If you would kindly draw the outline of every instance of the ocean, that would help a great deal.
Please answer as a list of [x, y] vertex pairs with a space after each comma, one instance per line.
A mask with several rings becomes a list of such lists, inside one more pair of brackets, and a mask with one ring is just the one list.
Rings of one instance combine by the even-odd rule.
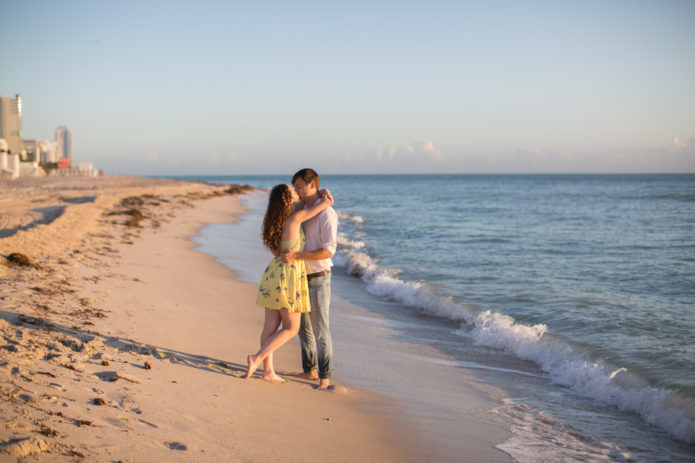
[[[497, 447], [519, 462], [564, 461], [695, 461], [695, 175], [325, 175], [320, 185], [331, 189], [340, 218], [339, 245], [335, 259], [334, 294], [368, 308], [373, 317], [367, 326], [387, 328], [390, 336], [423, 346], [423, 351], [407, 359], [450, 371], [467, 370], [505, 392], [489, 416], [510, 431], [511, 437]], [[263, 193], [246, 196], [247, 212], [236, 225], [209, 224], [196, 239], [200, 250], [213, 255], [239, 273], [241, 278], [256, 284], [268, 259], [260, 246], [259, 230], [266, 199]], [[391, 383], [381, 369], [367, 370], [352, 349], [341, 376], [341, 359], [336, 357], [336, 376], [352, 384], [403, 399], [423, 400], [414, 380], [411, 392], [408, 377]], [[242, 183], [264, 188], [290, 181], [290, 176], [178, 177], [220, 183]], [[433, 402], [440, 392], [451, 404], [452, 384], [427, 383]], [[245, 243], [229, 253], [232, 240]], [[341, 314], [331, 313], [337, 331]]]

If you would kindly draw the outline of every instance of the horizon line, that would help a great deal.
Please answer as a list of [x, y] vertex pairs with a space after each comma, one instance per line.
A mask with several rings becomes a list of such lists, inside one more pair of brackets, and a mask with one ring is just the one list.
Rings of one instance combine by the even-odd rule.
[[[497, 175], [545, 175], [550, 176], [591, 175], [596, 176], [607, 175], [691, 175], [695, 175], [695, 171], [691, 172], [486, 172], [434, 173], [323, 173], [322, 176], [447, 176], [466, 175], [470, 176]], [[106, 174], [116, 176], [122, 175], [127, 176], [158, 177], [260, 177], [279, 176], [290, 175], [286, 173], [254, 174], [235, 174], [232, 173], [228, 174]]]

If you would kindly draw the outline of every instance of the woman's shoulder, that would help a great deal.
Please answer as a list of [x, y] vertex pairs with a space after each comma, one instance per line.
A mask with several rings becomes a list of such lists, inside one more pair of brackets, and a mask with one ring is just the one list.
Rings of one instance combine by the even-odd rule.
[[282, 239], [281, 241], [281, 245], [284, 244], [289, 243], [293, 243], [299, 240], [301, 240], [304, 235], [303, 231], [300, 227], [300, 233], [296, 236], [292, 238]]

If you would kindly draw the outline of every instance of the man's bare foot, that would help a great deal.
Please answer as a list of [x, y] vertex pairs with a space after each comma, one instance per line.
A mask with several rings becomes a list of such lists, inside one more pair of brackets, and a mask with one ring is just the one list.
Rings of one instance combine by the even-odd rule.
[[328, 390], [330, 387], [330, 379], [321, 379], [319, 383], [318, 390], [321, 391]]
[[278, 375], [274, 372], [270, 373], [266, 373], [264, 372], [262, 376], [262, 379], [269, 382], [274, 383], [283, 383], [287, 382], [286, 380]]
[[255, 357], [252, 355], [248, 355], [250, 356], [247, 356], [248, 369], [246, 373], [242, 378], [247, 379], [251, 377], [254, 373], [258, 366], [259, 365], [255, 363]]
[[319, 378], [318, 374], [316, 370], [311, 370], [313, 371], [307, 372], [298, 373], [294, 376], [304, 379], [314, 380], [319, 379]]

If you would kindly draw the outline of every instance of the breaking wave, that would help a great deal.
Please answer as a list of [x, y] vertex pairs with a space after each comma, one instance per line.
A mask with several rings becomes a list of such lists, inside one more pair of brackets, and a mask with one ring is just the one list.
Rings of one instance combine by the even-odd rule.
[[625, 412], [636, 413], [646, 422], [661, 429], [677, 439], [689, 443], [695, 443], [695, 400], [683, 397], [673, 390], [652, 387], [643, 379], [631, 373], [626, 368], [613, 368], [602, 362], [588, 360], [588, 353], [580, 351], [548, 332], [548, 328], [545, 324], [527, 325], [519, 322], [510, 316], [489, 310], [481, 310], [471, 305], [457, 303], [450, 297], [440, 295], [426, 282], [405, 281], [399, 277], [399, 270], [382, 266], [368, 254], [364, 241], [363, 218], [341, 212], [341, 231], [338, 238], [339, 248], [333, 262], [363, 281], [368, 292], [379, 297], [386, 298], [460, 324], [457, 334], [472, 340], [475, 344], [501, 350], [537, 364], [553, 382], [567, 387], [582, 396], [590, 398], [601, 404], [614, 406]]

